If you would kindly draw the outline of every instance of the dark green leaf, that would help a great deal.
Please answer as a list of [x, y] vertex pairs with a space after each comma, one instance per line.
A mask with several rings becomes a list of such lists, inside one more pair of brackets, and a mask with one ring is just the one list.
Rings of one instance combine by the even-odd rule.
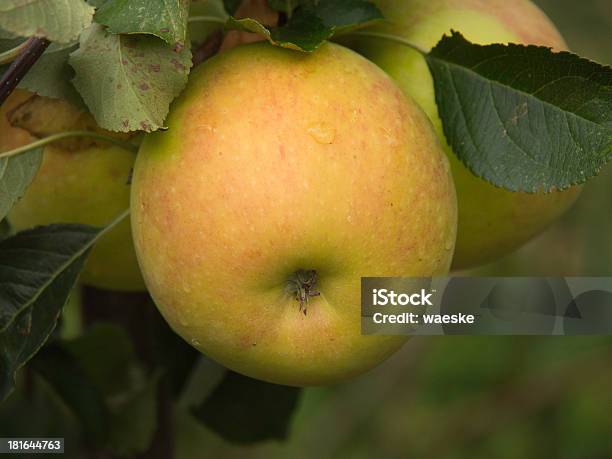
[[241, 0], [223, 0], [223, 2], [226, 12], [231, 15], [235, 13], [239, 6], [240, 6]]
[[93, 383], [75, 358], [60, 346], [52, 345], [43, 348], [30, 363], [31, 367], [49, 383], [65, 404], [74, 414], [79, 421], [85, 437], [88, 443], [99, 445], [103, 444], [108, 438], [109, 430], [108, 414], [102, 393]]
[[322, 20], [326, 27], [335, 27], [335, 34], [348, 31], [358, 27], [367, 25], [374, 21], [383, 19], [383, 15], [373, 2], [365, 0], [320, 0], [316, 5], [316, 13]]
[[496, 185], [510, 190], [530, 192], [560, 190], [585, 181], [598, 173], [601, 168], [612, 156], [612, 69], [565, 52], [555, 53], [544, 47], [499, 44], [484, 46], [471, 44], [455, 31], [451, 37], [445, 36], [426, 58], [434, 78], [437, 103], [447, 139], [456, 154], [474, 174]]
[[0, 220], [0, 241], [4, 240], [12, 235], [12, 228], [10, 224], [7, 219], [4, 219]]
[[271, 36], [272, 42], [284, 47], [296, 49], [309, 52], [315, 51], [318, 47], [333, 35], [334, 31], [334, 27], [325, 25], [322, 19], [310, 8], [305, 7], [298, 10], [294, 13], [285, 26], [275, 28], [271, 29]]
[[196, 363], [201, 355], [194, 347], [190, 345], [182, 338], [173, 331], [155, 307], [151, 305], [150, 315], [153, 328], [152, 332], [153, 352], [156, 366], [164, 369], [165, 377], [170, 388], [174, 396], [178, 396], [184, 387]]
[[4, 399], [13, 387], [15, 372], [31, 358], [45, 342], [54, 329], [62, 307], [66, 303], [68, 296], [76, 281], [89, 250], [97, 239], [104, 232], [99, 229], [83, 225], [51, 225], [22, 232], [12, 237], [0, 242], [0, 399]]
[[185, 45], [187, 32], [187, 19], [189, 11], [189, 0], [160, 0], [156, 1], [144, 0], [109, 0], [97, 9], [94, 19], [97, 22], [106, 26], [111, 33], [136, 34], [149, 34], [159, 37], [171, 45], [180, 48]]
[[63, 347], [78, 360], [92, 382], [106, 395], [115, 395], [129, 388], [131, 383], [130, 379], [132, 367], [136, 359], [133, 346], [129, 336], [125, 330], [116, 325], [104, 322], [95, 324], [83, 335], [63, 343]]
[[12, 207], [25, 192], [39, 169], [42, 159], [42, 148], [38, 148], [22, 154], [5, 158], [0, 158], [0, 219], [4, 218], [8, 213]]
[[270, 29], [253, 19], [248, 18], [242, 19], [237, 19], [230, 17], [225, 27], [231, 29], [245, 31], [259, 34], [267, 39], [271, 44], [282, 47], [299, 51], [311, 52], [317, 49], [322, 43], [333, 35], [333, 28], [326, 27], [323, 23], [321, 19], [310, 10], [293, 16], [289, 22], [284, 26]]
[[277, 385], [249, 378], [228, 370], [224, 379], [203, 403], [192, 410], [193, 414], [205, 425], [227, 440], [237, 443], [250, 443], [274, 439], [283, 440], [287, 437], [290, 423], [293, 413], [297, 406], [301, 389], [293, 387]]
[[112, 408], [111, 421], [110, 443], [115, 452], [124, 457], [144, 452], [150, 445], [157, 428], [157, 394], [161, 373], [157, 372], [151, 377], [138, 389], [119, 400]]
[[281, 27], [267, 28], [259, 22], [250, 18], [240, 19], [230, 18], [226, 24], [226, 28], [258, 33], [274, 45], [305, 52], [315, 51], [322, 43], [329, 39], [336, 33], [344, 32], [369, 23], [378, 19], [382, 19], [382, 15], [378, 9], [373, 3], [363, 0], [321, 0], [317, 2], [298, 0], [287, 2], [277, 0], [270, 3], [273, 8], [287, 13], [291, 12], [287, 23]]
[[[148, 448], [157, 426], [157, 387], [161, 372], [156, 372], [152, 377], [147, 376], [141, 364], [137, 359], [132, 341], [126, 330], [115, 324], [97, 321], [85, 334], [75, 339], [62, 343], [62, 347], [72, 356], [77, 359], [89, 379], [100, 392], [104, 394], [109, 404], [109, 443], [114, 451], [123, 457], [143, 452]], [[146, 329], [149, 320], [145, 319], [141, 322], [142, 329]], [[135, 310], [134, 318], [139, 312]]]

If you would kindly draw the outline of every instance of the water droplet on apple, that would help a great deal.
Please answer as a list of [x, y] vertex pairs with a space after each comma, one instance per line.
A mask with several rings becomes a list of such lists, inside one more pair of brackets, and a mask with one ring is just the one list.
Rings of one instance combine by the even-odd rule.
[[350, 222], [352, 221], [352, 217], [349, 213], [349, 215], [347, 215], [347, 221]]
[[199, 346], [200, 344], [200, 343], [197, 339], [193, 338], [192, 340], [191, 338], [191, 344], [194, 346]]
[[333, 143], [336, 134], [336, 130], [334, 128], [323, 122], [319, 123], [316, 123], [310, 126], [307, 131], [311, 136], [316, 141], [321, 144], [329, 144]]

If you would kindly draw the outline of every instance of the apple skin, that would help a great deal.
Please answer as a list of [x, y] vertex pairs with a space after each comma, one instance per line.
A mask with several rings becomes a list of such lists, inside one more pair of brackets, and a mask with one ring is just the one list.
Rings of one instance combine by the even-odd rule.
[[[406, 342], [402, 336], [362, 336], [360, 332], [360, 277], [365, 276], [430, 276], [448, 273], [456, 235], [456, 199], [448, 162], [426, 116], [379, 68], [357, 54], [339, 45], [325, 44], [311, 56], [259, 43], [241, 46], [219, 54], [193, 71], [185, 92], [174, 103], [167, 121], [168, 131], [149, 134], [144, 139], [135, 164], [132, 191], [132, 226], [136, 250], [145, 281], [158, 307], [173, 329], [200, 351], [236, 372], [275, 383], [299, 386], [331, 384], [357, 375], [377, 365]], [[304, 315], [294, 294], [286, 293], [288, 282], [299, 270], [317, 270], [319, 296], [311, 297]]]
[[[102, 227], [129, 207], [129, 186], [127, 182], [135, 159], [135, 153], [115, 146], [103, 147], [92, 147], [77, 151], [70, 151], [52, 146], [46, 146], [43, 153], [43, 162], [36, 176], [24, 195], [11, 210], [7, 218], [15, 230], [19, 231], [36, 226], [57, 223], [79, 223]], [[126, 220], [100, 239], [90, 254], [79, 280], [84, 284], [111, 290], [137, 291], [146, 289], [139, 270], [131, 238], [130, 222]], [[0, 151], [12, 149], [36, 140], [26, 130], [12, 127], [7, 120], [7, 113], [32, 97], [31, 93], [21, 90], [15, 90], [0, 109]]]
[[[473, 175], [456, 156], [446, 142], [437, 109], [432, 78], [424, 58], [420, 54], [406, 46], [379, 39], [359, 38], [345, 43], [383, 68], [424, 110], [431, 119], [449, 157], [457, 191], [459, 215], [458, 234], [453, 269], [464, 269], [493, 261], [515, 250], [534, 237], [565, 212], [575, 201], [579, 193], [578, 186], [562, 192], [542, 193], [515, 193], [498, 188]], [[451, 29], [461, 32], [468, 40], [481, 44], [511, 42], [549, 46], [559, 50], [567, 49], [565, 42], [549, 19], [531, 2], [523, 0], [375, 0], [387, 20], [367, 30], [387, 33], [403, 37], [427, 51], [435, 46], [443, 35], [450, 33]]]

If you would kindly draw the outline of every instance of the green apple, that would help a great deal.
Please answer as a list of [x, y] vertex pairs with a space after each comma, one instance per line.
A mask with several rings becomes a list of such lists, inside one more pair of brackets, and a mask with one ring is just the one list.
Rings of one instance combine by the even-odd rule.
[[446, 274], [450, 266], [456, 234], [456, 199], [448, 162], [426, 116], [383, 71], [359, 55], [339, 45], [326, 44], [310, 55], [258, 43], [238, 47], [215, 56], [194, 71], [185, 91], [173, 105], [167, 120], [168, 131], [146, 135], [136, 160], [132, 190], [132, 226], [135, 245], [144, 279], [159, 309], [175, 331], [202, 352], [235, 371], [275, 383], [302, 386], [328, 384], [357, 375], [378, 364], [403, 344], [404, 336], [363, 336], [360, 332], [360, 277], [365, 276], [429, 276]]
[[[516, 249], [539, 233], [568, 209], [578, 196], [578, 188], [545, 194], [513, 193], [493, 186], [472, 174], [455, 156], [448, 145], [443, 141], [450, 160], [457, 191], [459, 215], [457, 242], [453, 268], [458, 269], [470, 267], [492, 261]], [[446, 34], [453, 30], [459, 31], [471, 41], [482, 44], [505, 42], [545, 45], [560, 50], [566, 49], [566, 44], [552, 23], [534, 4], [527, 0], [375, 0], [386, 18], [385, 22], [368, 30], [395, 35], [406, 39], [423, 49], [430, 50]], [[393, 77], [400, 87], [420, 105], [431, 119], [440, 138], [444, 139], [441, 121], [438, 115], [432, 79], [424, 59], [419, 53], [406, 46], [379, 39], [361, 37], [347, 44], [377, 64]]]
[[[64, 144], [48, 146], [44, 148], [42, 165], [31, 185], [10, 212], [8, 218], [12, 226], [18, 231], [36, 226], [57, 223], [79, 223], [97, 226], [103, 226], [129, 207], [129, 175], [135, 159], [135, 154], [119, 147], [99, 144], [80, 148], [79, 141], [72, 140], [65, 145], [72, 148], [64, 148]], [[125, 221], [101, 238], [90, 254], [80, 279], [85, 284], [107, 289], [120, 290], [145, 290], [131, 239], [130, 221]], [[15, 91], [0, 109], [0, 152], [35, 141], [27, 130], [11, 126], [6, 117], [31, 98], [33, 94], [23, 91]], [[78, 114], [64, 102], [41, 100], [42, 104], [37, 104], [37, 113], [29, 113], [24, 117], [31, 121], [33, 116], [63, 118], [74, 113], [80, 120], [86, 115]], [[55, 119], [53, 123], [64, 123], [65, 119]]]

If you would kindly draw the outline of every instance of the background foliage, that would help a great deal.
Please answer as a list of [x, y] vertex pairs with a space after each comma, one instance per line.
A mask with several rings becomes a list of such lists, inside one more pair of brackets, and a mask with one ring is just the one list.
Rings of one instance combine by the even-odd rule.
[[[64, 338], [62, 346], [47, 349], [45, 359], [35, 358], [31, 370], [19, 373], [18, 389], [0, 408], [0, 436], [65, 436], [70, 458], [78, 455], [69, 445], [81, 444], [85, 426], [85, 457], [111, 457], [115, 454], [148, 456], [144, 452], [160, 427], [153, 420], [157, 411], [170, 409], [178, 457], [188, 459], [215, 457], [233, 458], [426, 457], [433, 459], [523, 458], [600, 459], [612, 457], [611, 430], [612, 338], [576, 337], [536, 338], [504, 337], [446, 337], [414, 339], [385, 364], [359, 379], [337, 387], [306, 389], [301, 396], [286, 442], [270, 441], [253, 445], [230, 444], [194, 418], [193, 406], [215, 390], [224, 376], [221, 367], [201, 358], [193, 375], [183, 371], [196, 356], [185, 351], [185, 362], [175, 362], [171, 376], [147, 367], [148, 362], [163, 360], [170, 346], [181, 346], [168, 337], [163, 324], [152, 319], [152, 328], [138, 332], [155, 336], [159, 346], [150, 347], [151, 340], [129, 340], [127, 333], [148, 314], [155, 314], [147, 304], [134, 304], [134, 312], [121, 327], [104, 323], [105, 315], [113, 312], [103, 297], [82, 317], [78, 309], [79, 295], [74, 295], [58, 332]], [[609, 165], [603, 174], [588, 184], [577, 206], [548, 231], [515, 254], [471, 274], [488, 275], [612, 275], [612, 170]], [[612, 4], [607, 0], [538, 0], [541, 6], [558, 26], [575, 52], [605, 63], [612, 63]], [[76, 379], [90, 382], [66, 398], [55, 388], [66, 387], [49, 375], [44, 365], [50, 361]], [[95, 399], [99, 391], [111, 402], [108, 411], [79, 412], [78, 408], [88, 396], [87, 406], [99, 407]], [[176, 407], [167, 407], [157, 398], [160, 391], [176, 392], [185, 388]], [[92, 325], [87, 336], [74, 336], [80, 322]], [[266, 422], [265, 413], [247, 420], [256, 427]], [[95, 448], [101, 441], [113, 446], [107, 456]], [[195, 413], [206, 419], [206, 405], [200, 405]], [[283, 403], [279, 400], [269, 400], [268, 407]], [[113, 342], [112, 349], [99, 344]], [[133, 354], [143, 357], [135, 364]]]

